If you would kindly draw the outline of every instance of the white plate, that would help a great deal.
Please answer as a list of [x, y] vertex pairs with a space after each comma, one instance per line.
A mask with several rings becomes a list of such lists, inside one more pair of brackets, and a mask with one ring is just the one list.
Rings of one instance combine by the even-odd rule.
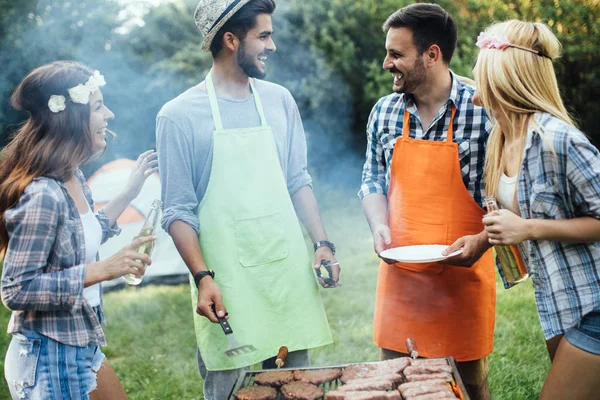
[[442, 255], [442, 251], [449, 247], [448, 245], [414, 245], [412, 246], [405, 246], [393, 248], [385, 250], [380, 253], [381, 257], [407, 263], [423, 263], [440, 261], [461, 253], [462, 249], [449, 254], [445, 256]]

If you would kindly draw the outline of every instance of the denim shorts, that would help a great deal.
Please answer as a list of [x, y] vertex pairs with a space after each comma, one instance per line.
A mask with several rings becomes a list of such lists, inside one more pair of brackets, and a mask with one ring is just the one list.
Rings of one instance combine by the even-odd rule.
[[565, 336], [570, 344], [580, 349], [596, 355], [600, 355], [600, 312], [594, 312], [587, 314], [583, 317], [578, 325], [565, 332]]
[[78, 347], [66, 345], [33, 331], [27, 331], [14, 334], [7, 351], [4, 371], [11, 395], [13, 400], [32, 399], [47, 399], [56, 400], [81, 399], [88, 400], [90, 392], [96, 388], [96, 375], [105, 357], [98, 346]]

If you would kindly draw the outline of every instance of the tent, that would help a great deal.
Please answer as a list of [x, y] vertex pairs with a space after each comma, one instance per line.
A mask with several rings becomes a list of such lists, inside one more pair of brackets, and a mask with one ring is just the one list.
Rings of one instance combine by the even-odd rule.
[[[140, 193], [130, 204], [117, 221], [122, 230], [121, 234], [110, 239], [100, 247], [100, 259], [106, 259], [131, 242], [140, 231], [154, 199], [160, 199], [161, 193], [159, 174], [153, 174], [146, 181]], [[160, 226], [156, 233], [157, 238], [152, 256], [152, 265], [147, 268], [142, 285], [155, 283], [168, 284], [173, 284], [187, 281], [189, 272], [185, 264], [181, 258], [170, 236]], [[123, 190], [135, 161], [127, 159], [120, 159], [105, 164], [88, 179], [88, 183], [92, 191], [96, 209], [102, 208], [117, 194]], [[102, 283], [105, 291], [125, 287], [126, 283], [121, 278]]]

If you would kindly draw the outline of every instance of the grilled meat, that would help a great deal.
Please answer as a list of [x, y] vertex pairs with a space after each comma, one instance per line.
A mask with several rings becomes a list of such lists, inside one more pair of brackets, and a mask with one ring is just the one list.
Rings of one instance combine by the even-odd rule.
[[424, 386], [425, 385], [429, 385], [440, 384], [445, 385], [447, 381], [440, 379], [429, 379], [431, 380], [417, 381], [402, 383], [399, 387], [400, 390], [405, 389]]
[[404, 371], [404, 375], [407, 376], [413, 374], [427, 374], [444, 372], [452, 374], [452, 367], [449, 365], [429, 365], [421, 364], [423, 365], [418, 365], [406, 367]]
[[434, 400], [451, 399], [455, 399], [457, 398], [455, 394], [444, 391], [445, 392], [437, 392], [425, 394], [409, 397], [406, 398], [406, 400]]
[[378, 377], [383, 374], [398, 374], [404, 371], [411, 363], [411, 359], [407, 357], [403, 357], [401, 358], [393, 359], [374, 363], [362, 364], [353, 364], [344, 368], [341, 379], [342, 383], [347, 383], [353, 380], [358, 379], [374, 377]]
[[408, 357], [402, 357], [400, 358], [392, 359], [376, 363], [378, 371], [388, 370], [392, 371], [396, 373], [400, 373], [404, 371], [407, 367], [411, 365], [413, 360]]
[[353, 364], [344, 368], [340, 380], [344, 384], [356, 379], [361, 379], [367, 377], [368, 374], [376, 369], [376, 364]]
[[326, 400], [400, 400], [401, 398], [399, 392], [394, 390], [389, 392], [383, 391], [344, 391], [337, 390], [326, 393]]
[[270, 371], [268, 372], [264, 372], [257, 375], [254, 380], [257, 384], [275, 387], [279, 387], [287, 383], [294, 381], [294, 376], [293, 371]]
[[433, 379], [441, 379], [445, 381], [446, 382], [452, 382], [453, 380], [452, 376], [450, 373], [444, 372], [439, 372], [441, 373], [421, 374], [412, 374], [406, 375], [406, 379], [410, 382], [415, 381], [423, 381]]
[[237, 391], [234, 397], [239, 400], [277, 400], [277, 391], [271, 387], [255, 385], [243, 388]]
[[420, 359], [412, 360], [411, 365], [416, 366], [425, 365], [429, 366], [434, 365], [449, 365], [447, 360], [442, 358], [443, 359]]
[[454, 394], [451, 388], [447, 384], [443, 383], [435, 383], [427, 384], [423, 382], [409, 382], [412, 383], [419, 383], [422, 385], [413, 387], [404, 387], [400, 386], [399, 390], [404, 398], [408, 398], [414, 396], [438, 392], [446, 392]]
[[323, 390], [315, 385], [307, 382], [295, 381], [296, 382], [287, 383], [281, 387], [281, 392], [287, 400], [316, 400], [322, 398], [324, 394]]
[[382, 375], [378, 377], [351, 380], [348, 384], [342, 386], [337, 390], [346, 391], [352, 391], [375, 390], [389, 390], [394, 389], [396, 384], [403, 381], [403, 377], [398, 374], [392, 374], [388, 375]]
[[323, 383], [334, 381], [342, 376], [342, 370], [335, 368], [329, 369], [307, 370], [296, 370], [293, 375], [295, 380], [310, 383], [317, 385]]

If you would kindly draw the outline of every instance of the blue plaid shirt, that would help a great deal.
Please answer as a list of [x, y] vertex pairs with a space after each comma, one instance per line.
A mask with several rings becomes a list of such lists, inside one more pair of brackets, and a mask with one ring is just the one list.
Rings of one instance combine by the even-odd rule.
[[[529, 127], [517, 189], [521, 216], [530, 219], [568, 219], [587, 216], [600, 218], [600, 153], [579, 130], [546, 113], [537, 113]], [[565, 243], [541, 240], [527, 242], [525, 256], [529, 256], [528, 268], [534, 284], [538, 313], [546, 339], [562, 334], [568, 329], [578, 324], [584, 315], [593, 311], [600, 311], [600, 243]]]
[[[2, 272], [1, 289], [2, 302], [12, 311], [7, 333], [17, 333], [26, 330], [33, 330], [57, 341], [71, 346], [106, 345], [100, 319], [104, 319], [101, 306], [98, 317], [83, 295], [85, 272], [85, 244], [83, 228], [77, 207], [62, 182], [48, 177], [35, 178], [26, 188], [16, 205], [5, 212], [6, 227], [9, 235], [9, 241]], [[115, 225], [111, 228], [105, 214], [100, 210], [96, 215], [102, 228], [102, 243], [121, 230]], [[77, 176], [82, 186], [85, 196], [92, 211], [94, 206], [90, 190], [79, 170]]]
[[467, 189], [477, 203], [483, 207], [484, 189], [483, 175], [485, 150], [488, 137], [492, 127], [483, 108], [475, 106], [472, 102], [473, 88], [459, 81], [452, 72], [452, 88], [446, 104], [439, 110], [427, 132], [421, 124], [417, 107], [411, 95], [393, 93], [380, 99], [371, 111], [367, 127], [367, 142], [366, 161], [363, 168], [361, 189], [358, 194], [360, 198], [373, 193], [387, 194], [389, 186], [392, 157], [396, 139], [401, 136], [403, 127], [403, 118], [405, 107], [410, 114], [410, 138], [424, 140], [445, 141], [451, 118], [452, 104], [458, 108], [453, 122], [454, 132], [453, 141], [458, 144], [459, 158], [463, 181]]

